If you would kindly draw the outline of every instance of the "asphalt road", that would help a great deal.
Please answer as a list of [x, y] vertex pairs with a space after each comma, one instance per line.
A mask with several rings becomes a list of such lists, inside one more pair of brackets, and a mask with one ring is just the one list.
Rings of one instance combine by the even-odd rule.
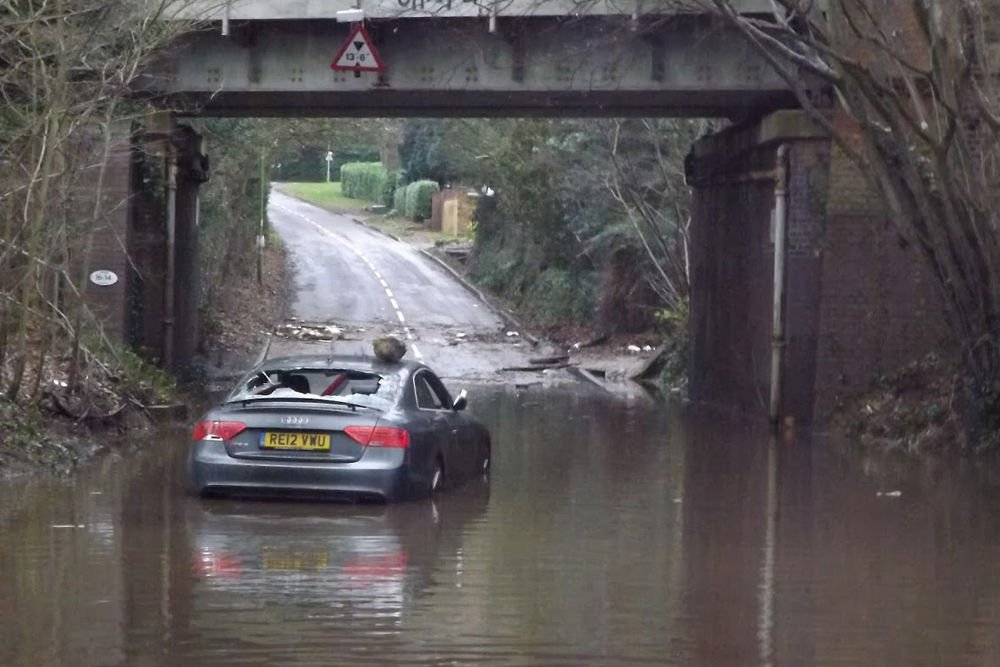
[[[530, 349], [523, 337], [514, 333], [501, 317], [440, 266], [408, 243], [397, 241], [358, 223], [348, 216], [336, 214], [273, 190], [269, 210], [270, 223], [288, 248], [294, 272], [295, 296], [290, 308], [294, 327], [283, 327], [272, 342], [268, 357], [310, 352], [370, 354], [372, 340], [389, 333], [406, 342], [412, 356], [425, 361], [445, 377], [487, 380], [509, 378], [500, 375], [502, 368], [527, 364], [527, 357], [550, 352]], [[343, 330], [343, 336], [335, 340], [302, 340], [323, 333], [322, 325], [333, 325]]]

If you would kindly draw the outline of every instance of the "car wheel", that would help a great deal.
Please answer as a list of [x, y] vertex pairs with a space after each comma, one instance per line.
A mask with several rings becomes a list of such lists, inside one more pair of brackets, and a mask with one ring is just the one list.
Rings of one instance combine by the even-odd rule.
[[429, 491], [432, 496], [437, 493], [444, 487], [445, 477], [444, 467], [441, 459], [437, 458], [430, 478]]

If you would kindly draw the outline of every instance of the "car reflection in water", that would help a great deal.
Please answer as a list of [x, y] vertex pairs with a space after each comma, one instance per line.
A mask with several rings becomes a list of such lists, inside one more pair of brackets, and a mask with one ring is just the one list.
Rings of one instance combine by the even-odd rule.
[[[446, 496], [433, 500], [384, 506], [190, 499], [187, 522], [190, 539], [195, 605], [203, 611], [225, 610], [226, 627], [235, 622], [243, 626], [309, 619], [400, 619], [431, 584], [442, 560], [455, 560], [461, 552], [463, 535], [487, 510], [490, 489], [487, 481], [476, 481]], [[256, 612], [265, 609], [269, 612], [266, 619]]]

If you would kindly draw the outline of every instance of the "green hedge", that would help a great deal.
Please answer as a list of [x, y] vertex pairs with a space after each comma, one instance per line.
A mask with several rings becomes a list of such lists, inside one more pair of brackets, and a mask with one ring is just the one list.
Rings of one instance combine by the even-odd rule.
[[565, 270], [550, 268], [538, 274], [528, 289], [520, 304], [522, 310], [532, 321], [545, 325], [559, 324], [565, 322], [581, 322], [593, 318], [592, 296], [593, 285], [584, 277]]
[[396, 188], [393, 195], [393, 210], [399, 215], [403, 215], [405, 212], [407, 186], [403, 185]]
[[391, 203], [390, 199], [395, 183], [395, 178], [380, 162], [355, 162], [353, 163], [345, 163], [341, 168], [341, 175], [342, 191], [345, 196], [374, 203], [387, 205]]
[[418, 222], [431, 217], [432, 209], [432, 196], [440, 190], [437, 182], [430, 180], [421, 180], [409, 184], [406, 188], [405, 205], [404, 212], [407, 217]]

